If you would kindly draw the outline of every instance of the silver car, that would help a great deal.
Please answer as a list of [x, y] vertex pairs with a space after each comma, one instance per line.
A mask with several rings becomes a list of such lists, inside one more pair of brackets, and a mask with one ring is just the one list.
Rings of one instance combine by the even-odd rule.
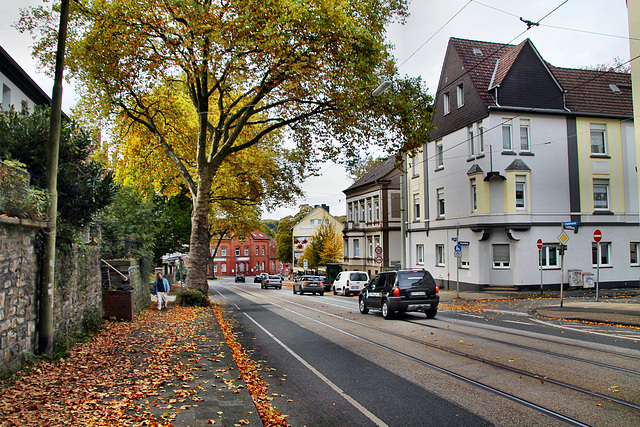
[[319, 294], [320, 296], [324, 295], [324, 284], [322, 280], [319, 276], [303, 276], [296, 282], [294, 282], [293, 289], [294, 294], [300, 293], [300, 295], [307, 293]]
[[261, 283], [261, 289], [265, 289], [269, 287], [272, 287], [277, 289], [281, 289], [282, 287], [282, 281], [281, 276], [277, 275], [268, 275], [264, 277]]

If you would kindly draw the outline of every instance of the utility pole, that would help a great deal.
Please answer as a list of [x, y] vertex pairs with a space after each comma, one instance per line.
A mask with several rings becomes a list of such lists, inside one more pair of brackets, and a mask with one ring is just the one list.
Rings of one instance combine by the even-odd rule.
[[53, 350], [54, 318], [53, 320], [54, 303], [57, 218], [57, 183], [62, 93], [62, 83], [69, 4], [69, 0], [61, 0], [60, 20], [56, 58], [54, 84], [52, 96], [49, 140], [48, 145], [47, 176], [47, 188], [50, 198], [48, 210], [48, 222], [45, 232], [45, 250], [43, 266], [43, 271], [40, 289], [39, 332], [38, 353], [50, 355]]

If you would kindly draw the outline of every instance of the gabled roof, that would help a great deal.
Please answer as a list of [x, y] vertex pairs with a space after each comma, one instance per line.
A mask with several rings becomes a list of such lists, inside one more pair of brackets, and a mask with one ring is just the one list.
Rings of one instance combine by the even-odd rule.
[[346, 193], [356, 189], [376, 182], [376, 181], [385, 179], [395, 168], [396, 170], [395, 156], [391, 156], [369, 171], [356, 181], [349, 187], [342, 192]]
[[[633, 117], [631, 90], [631, 76], [627, 73], [622, 73], [554, 67], [543, 59], [531, 41], [527, 39], [518, 45], [504, 44], [454, 38], [450, 38], [450, 45], [459, 56], [463, 66], [473, 85], [486, 107], [509, 107], [509, 105], [501, 105], [499, 94], [497, 101], [493, 91], [500, 86], [511, 73], [525, 62], [540, 61], [561, 92], [565, 94], [565, 106], [567, 111], [576, 114], [587, 114], [622, 117]], [[522, 58], [522, 53], [528, 45], [536, 55], [530, 55], [526, 58]], [[459, 76], [448, 76], [448, 85], [455, 84], [456, 78], [464, 76], [461, 72]], [[620, 89], [619, 93], [614, 92], [615, 88]], [[609, 87], [612, 83], [616, 88]], [[519, 57], [523, 60], [518, 63]], [[545, 108], [541, 103], [540, 108]]]
[[[4, 74], [7, 78], [29, 98], [34, 104], [46, 106], [51, 105], [51, 99], [1, 46], [0, 47], [0, 73]], [[21, 106], [14, 107], [19, 110]]]

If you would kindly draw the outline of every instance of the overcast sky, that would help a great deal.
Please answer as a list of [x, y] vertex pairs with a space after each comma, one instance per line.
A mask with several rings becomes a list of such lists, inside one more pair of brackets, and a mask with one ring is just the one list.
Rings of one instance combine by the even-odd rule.
[[[389, 29], [389, 39], [395, 46], [394, 52], [401, 75], [421, 76], [426, 83], [430, 94], [435, 93], [448, 39], [454, 37], [493, 42], [516, 44], [529, 37], [544, 59], [555, 66], [574, 68], [613, 62], [616, 57], [629, 61], [628, 22], [626, 0], [540, 0], [516, 2], [512, 0], [413, 0], [409, 6], [410, 14], [405, 25], [393, 24]], [[39, 70], [37, 62], [31, 57], [31, 35], [19, 33], [12, 25], [19, 19], [19, 9], [31, 5], [39, 4], [40, 0], [0, 0], [0, 44], [49, 96], [52, 91], [52, 80]], [[303, 186], [307, 197], [299, 203], [330, 205], [332, 215], [344, 215], [346, 209], [343, 191], [351, 184], [343, 168], [332, 163], [321, 166], [322, 176], [309, 178]], [[296, 207], [280, 209], [263, 214], [263, 218], [278, 219], [298, 212]], [[63, 94], [63, 109], [69, 112], [75, 102], [72, 88], [65, 86]], [[527, 31], [527, 26], [521, 19], [540, 24]]]

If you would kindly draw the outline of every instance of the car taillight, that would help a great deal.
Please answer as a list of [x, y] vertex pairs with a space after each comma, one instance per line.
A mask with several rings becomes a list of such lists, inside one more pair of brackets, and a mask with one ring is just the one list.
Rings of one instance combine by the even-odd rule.
[[437, 295], [439, 292], [439, 286], [437, 286], [435, 287], [436, 293]]
[[395, 297], [399, 297], [400, 295], [400, 291], [399, 287], [394, 287], [392, 291], [393, 292], [393, 296]]
[[346, 285], [348, 288], [349, 284], [349, 280], [346, 281]]
[[306, 282], [302, 282], [302, 286], [307, 286], [307, 283]]

